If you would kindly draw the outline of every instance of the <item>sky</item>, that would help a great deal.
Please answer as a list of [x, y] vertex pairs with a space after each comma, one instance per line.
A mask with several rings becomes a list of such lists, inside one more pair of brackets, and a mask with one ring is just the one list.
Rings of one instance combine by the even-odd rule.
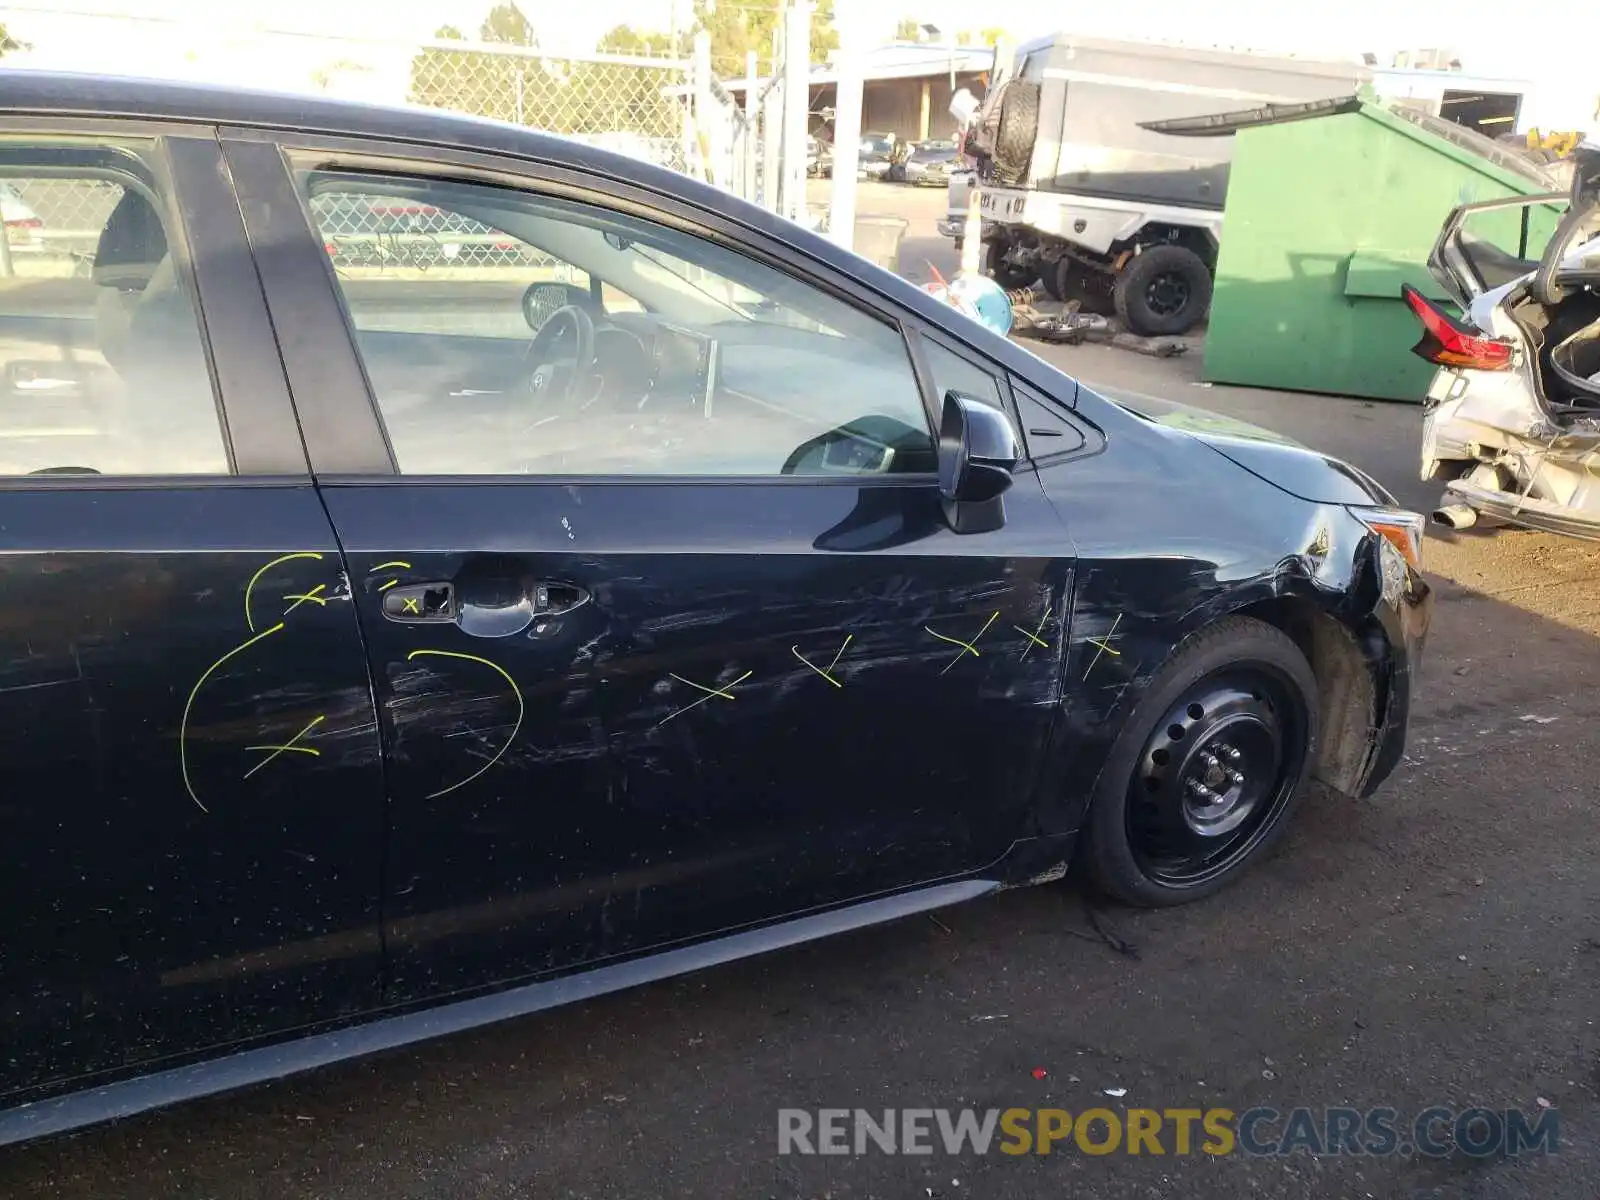
[[[835, 0], [836, 12], [861, 20], [864, 37], [874, 42], [887, 39], [900, 19], [908, 15], [950, 31], [979, 26], [1001, 26], [1020, 38], [1051, 32], [1059, 24], [1081, 34], [1234, 45], [1325, 56], [1445, 44], [1459, 51], [1469, 70], [1525, 76], [1554, 66], [1578, 69], [1588, 57], [1588, 73], [1600, 80], [1595, 46], [1600, 36], [1600, 7], [1591, 0], [1542, 0], [1530, 9], [1537, 18], [1521, 24], [1504, 16], [1511, 4], [1475, 5], [1466, 0], [1338, 0], [1262, 3], [1220, 0], [1122, 0], [1114, 4], [1055, 5], [1026, 0]], [[228, 4], [213, 0], [28, 0], [15, 6], [0, 2], [0, 21], [23, 28], [50, 21], [48, 13], [93, 11], [172, 18], [213, 25], [256, 23], [375, 36], [422, 37], [446, 22], [474, 31], [492, 0], [272, 0], [272, 4]], [[610, 27], [626, 22], [642, 28], [668, 28], [674, 3], [687, 23], [691, 0], [520, 0], [547, 49], [588, 48]], [[717, 0], [725, 7], [773, 7], [777, 0]], [[1494, 12], [1494, 19], [1471, 19], [1472, 12]]]
[[[1032, 0], [834, 0], [837, 14], [860, 21], [861, 38], [868, 46], [888, 40], [900, 18], [910, 16], [948, 31], [998, 25], [1018, 39], [1054, 32], [1057, 25], [1083, 35], [1153, 39], [1342, 58], [1372, 50], [1386, 63], [1394, 50], [1448, 45], [1473, 73], [1565, 82], [1590, 96], [1600, 93], [1600, 6], [1595, 0], [1543, 0], [1527, 6], [1466, 0], [1182, 0], [1122, 0], [1109, 4], [1053, 4]], [[247, 70], [272, 71], [243, 52], [253, 25], [393, 41], [422, 37], [448, 22], [473, 35], [493, 0], [275, 0], [245, 4], [236, 0], [0, 0], [0, 22], [35, 46], [35, 65], [135, 73], [168, 73], [168, 65], [141, 71], [140, 62], [216, 59], [220, 47], [231, 46]], [[674, 4], [686, 24], [692, 0], [518, 0], [547, 50], [590, 49], [606, 30], [624, 22], [639, 28], [669, 28]], [[768, 8], [778, 0], [716, 0], [724, 6]], [[77, 15], [94, 11], [144, 19], [105, 21]], [[304, 55], [328, 52], [307, 38]], [[1523, 23], [1506, 14], [1520, 11], [1532, 14]]]

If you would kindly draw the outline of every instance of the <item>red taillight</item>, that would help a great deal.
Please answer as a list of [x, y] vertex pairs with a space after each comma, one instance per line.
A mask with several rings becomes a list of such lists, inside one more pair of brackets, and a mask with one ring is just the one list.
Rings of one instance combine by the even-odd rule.
[[7, 229], [40, 229], [44, 226], [42, 220], [36, 217], [7, 220], [3, 223]]
[[1512, 367], [1513, 347], [1512, 342], [1476, 333], [1436, 306], [1413, 287], [1405, 285], [1402, 290], [1403, 297], [1422, 323], [1425, 331], [1423, 338], [1413, 349], [1414, 353], [1435, 365], [1490, 371], [1508, 370]]

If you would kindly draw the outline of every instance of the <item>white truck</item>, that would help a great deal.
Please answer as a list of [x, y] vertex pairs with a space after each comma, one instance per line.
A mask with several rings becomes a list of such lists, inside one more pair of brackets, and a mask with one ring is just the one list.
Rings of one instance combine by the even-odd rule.
[[1362, 65], [1057, 35], [1023, 44], [1012, 54], [999, 46], [988, 92], [965, 132], [965, 151], [977, 161], [974, 173], [952, 175], [944, 234], [960, 239], [969, 186], [979, 186], [987, 269], [1004, 288], [1024, 287], [1036, 281], [1056, 300], [1076, 300], [1085, 311], [1114, 312], [1136, 334], [1182, 334], [1202, 321], [1209, 307], [1233, 145], [1232, 136], [1178, 136], [1159, 127], [1217, 115], [1350, 98], [1371, 78]]

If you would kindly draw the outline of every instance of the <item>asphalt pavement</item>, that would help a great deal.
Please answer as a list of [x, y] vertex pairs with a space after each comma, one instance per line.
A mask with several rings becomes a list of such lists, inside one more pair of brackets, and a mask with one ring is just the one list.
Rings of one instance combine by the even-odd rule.
[[[1591, 547], [1531, 533], [1477, 531], [1431, 538], [1426, 555], [1439, 602], [1408, 755], [1390, 784], [1365, 802], [1313, 790], [1282, 850], [1227, 892], [1197, 906], [1159, 913], [1100, 907], [1070, 882], [1039, 887], [728, 966], [418, 1048], [0, 1154], [0, 1196], [372, 1200], [485, 1197], [946, 1198], [1284, 1197], [1593, 1200], [1600, 1175], [1600, 869], [1590, 731], [1600, 719], [1600, 567]], [[779, 1155], [778, 1110], [786, 1108], [1227, 1108], [1239, 1113], [1258, 1105], [1397, 1109], [1401, 1122], [1432, 1105], [1559, 1114], [1558, 1152], [1544, 1155], [1253, 1156], [1086, 1154], [1065, 1144], [1048, 1155]], [[1069, 347], [1046, 353], [1084, 380], [1231, 413], [1357, 462], [1419, 508], [1434, 498], [1414, 477], [1419, 410], [1408, 406], [1199, 386], [1193, 360], [1151, 360], [1103, 347]]]

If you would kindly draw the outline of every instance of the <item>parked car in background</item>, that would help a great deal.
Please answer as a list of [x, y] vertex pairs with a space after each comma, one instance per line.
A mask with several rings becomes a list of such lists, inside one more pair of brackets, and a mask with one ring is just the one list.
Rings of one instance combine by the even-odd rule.
[[[0, 287], [0, 372], [93, 357], [106, 367], [69, 425], [40, 422], [51, 395], [0, 408], [0, 758], [6, 768], [0, 1144], [38, 1137], [472, 1027], [1083, 869], [1102, 893], [1139, 906], [1175, 905], [1213, 895], [1272, 850], [1312, 778], [1349, 797], [1369, 796], [1400, 762], [1431, 599], [1421, 573], [1421, 520], [1353, 466], [1153, 400], [1117, 405], [897, 276], [728, 193], [638, 160], [499, 122], [223, 88], [0, 71], [0, 179], [69, 178], [112, 191], [80, 302], [50, 313]], [[449, 272], [331, 270], [332, 225], [372, 214], [491, 231], [563, 273], [527, 284], [488, 262]]]
[[40, 217], [13, 188], [0, 182], [0, 218], [3, 222], [9, 252], [15, 254], [37, 254], [44, 249], [43, 229], [44, 224]]
[[1416, 352], [1439, 366], [1425, 401], [1420, 477], [1445, 483], [1445, 495], [1434, 515], [1443, 524], [1460, 529], [1483, 519], [1600, 540], [1600, 478], [1593, 465], [1600, 456], [1600, 205], [1571, 206], [1561, 194], [1485, 201], [1457, 208], [1447, 220], [1430, 259], [1430, 270], [1462, 311], [1458, 318], [1411, 287], [1404, 293], [1425, 331]]
[[893, 134], [873, 133], [862, 133], [859, 144], [858, 175], [863, 178], [879, 180], [886, 178], [891, 165], [891, 158], [896, 148], [897, 140]]
[[963, 166], [960, 154], [954, 142], [938, 141], [920, 144], [903, 165], [904, 181], [919, 186], [947, 187], [952, 173]]

